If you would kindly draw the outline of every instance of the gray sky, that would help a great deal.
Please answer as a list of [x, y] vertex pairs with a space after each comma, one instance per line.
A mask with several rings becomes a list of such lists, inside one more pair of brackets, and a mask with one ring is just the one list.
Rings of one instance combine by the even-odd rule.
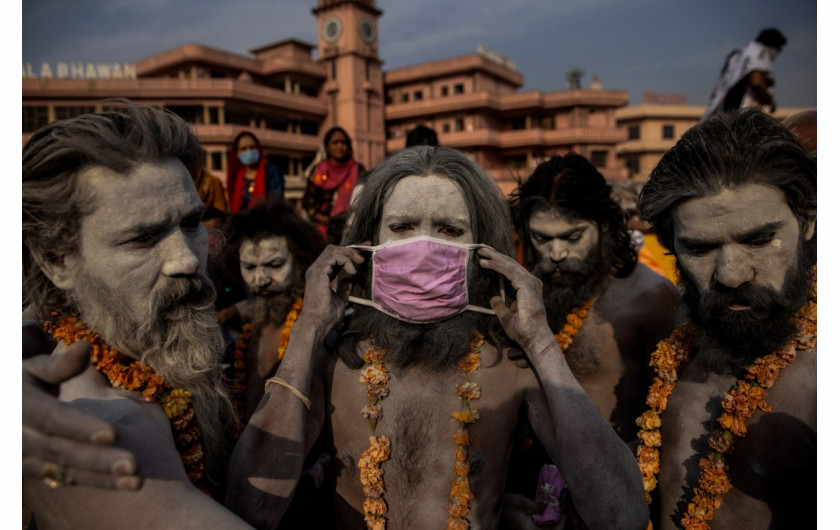
[[[631, 104], [640, 103], [644, 91], [687, 94], [690, 104], [705, 104], [727, 52], [755, 37], [764, 27], [778, 27], [789, 42], [774, 64], [776, 98], [780, 106], [817, 106], [817, 1], [793, 0], [377, 0], [377, 5], [384, 13], [379, 22], [380, 54], [388, 69], [475, 52], [478, 42], [512, 59], [526, 80], [523, 89], [556, 90], [565, 88], [565, 72], [573, 68], [584, 69], [584, 86], [597, 74], [605, 88], [629, 90]], [[22, 0], [22, 59], [37, 71], [42, 63], [75, 62], [129, 63], [190, 41], [246, 55], [249, 49], [291, 37], [317, 44], [317, 30], [311, 9], [318, 0]]]

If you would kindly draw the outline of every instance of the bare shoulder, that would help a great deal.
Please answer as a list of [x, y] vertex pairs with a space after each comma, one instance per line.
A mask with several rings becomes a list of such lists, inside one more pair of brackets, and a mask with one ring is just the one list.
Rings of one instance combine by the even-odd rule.
[[782, 371], [778, 379], [768, 393], [768, 403], [774, 412], [784, 413], [800, 420], [810, 427], [816, 430], [817, 412], [817, 351], [799, 351], [795, 360]]
[[680, 302], [680, 296], [675, 286], [666, 278], [656, 273], [642, 263], [638, 263], [631, 274], [624, 278], [612, 278], [604, 292], [596, 303], [596, 309], [607, 318], [633, 321], [645, 328], [654, 327], [657, 335], [666, 335], [676, 325], [676, 317]]
[[39, 528], [103, 528], [166, 528], [177, 522], [177, 526], [191, 528], [245, 528], [244, 523], [210, 497], [192, 486], [187, 477], [173, 439], [168, 419], [158, 404], [145, 402], [141, 396], [109, 387], [100, 373], [91, 368], [62, 385], [60, 399], [81, 410], [104, 419], [113, 424], [117, 432], [116, 446], [130, 450], [135, 454], [139, 473], [143, 478], [143, 486], [137, 491], [123, 491], [71, 486], [51, 489], [38, 480], [23, 480], [23, 503], [32, 510]]
[[609, 289], [615, 291], [621, 295], [635, 301], [644, 298], [648, 303], [653, 301], [650, 297], [670, 303], [679, 303], [679, 293], [671, 281], [652, 270], [640, 261], [630, 274], [623, 278], [615, 278], [611, 283]]

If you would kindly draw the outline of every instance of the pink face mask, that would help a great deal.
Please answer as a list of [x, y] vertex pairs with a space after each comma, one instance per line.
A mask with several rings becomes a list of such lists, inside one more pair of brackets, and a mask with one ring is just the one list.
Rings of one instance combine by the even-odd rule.
[[448, 318], [467, 310], [495, 314], [490, 309], [470, 305], [468, 295], [468, 268], [471, 251], [488, 245], [454, 243], [427, 236], [420, 236], [407, 239], [394, 241], [376, 246], [351, 245], [350, 248], [372, 252], [372, 301], [352, 296], [348, 298], [352, 302], [372, 307], [395, 318], [412, 323], [431, 323]]

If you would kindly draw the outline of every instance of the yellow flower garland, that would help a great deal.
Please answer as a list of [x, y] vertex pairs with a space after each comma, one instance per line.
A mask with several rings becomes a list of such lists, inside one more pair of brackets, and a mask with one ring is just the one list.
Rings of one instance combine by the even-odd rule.
[[569, 313], [566, 317], [566, 322], [560, 332], [555, 335], [557, 342], [564, 354], [568, 348], [572, 345], [574, 338], [577, 334], [582, 326], [584, 321], [587, 317], [589, 311], [594, 303], [595, 297], [594, 295], [580, 307]]
[[98, 333], [90, 330], [76, 317], [61, 316], [53, 312], [52, 319], [44, 324], [44, 329], [58, 341], [63, 341], [68, 347], [81, 339], [91, 344], [91, 364], [108, 379], [112, 387], [141, 392], [146, 402], [159, 402], [170, 422], [173, 437], [186, 472], [191, 482], [199, 488], [206, 492], [199, 484], [204, 475], [203, 456], [200, 434], [191, 404], [191, 394], [187, 391], [171, 387], [146, 364], [131, 358], [104, 343]]
[[[242, 330], [235, 344], [234, 361], [234, 377], [232, 385], [236, 413], [241, 421], [244, 417], [245, 413], [246, 381], [247, 377], [246, 370], [246, 353], [252, 337], [253, 325], [247, 322], [242, 325]], [[300, 297], [295, 300], [286, 317], [281, 333], [281, 337], [278, 343], [278, 360], [282, 360], [288, 344], [291, 329], [298, 317], [303, 305], [303, 299]]]
[[[708, 530], [715, 511], [722, 504], [722, 496], [732, 488], [728, 475], [726, 456], [732, 454], [736, 437], [744, 437], [747, 432], [746, 422], [758, 408], [770, 412], [770, 406], [766, 403], [767, 389], [773, 385], [783, 368], [796, 360], [796, 350], [812, 350], [816, 343], [816, 319], [817, 315], [816, 288], [814, 283], [811, 292], [811, 298], [800, 310], [795, 318], [798, 331], [796, 336], [772, 354], [757, 359], [744, 375], [722, 399], [722, 412], [717, 421], [722, 428], [709, 437], [710, 454], [700, 460], [700, 473], [699, 487], [693, 489], [693, 497], [681, 522], [684, 528], [694, 530]], [[679, 372], [690, 359], [693, 342], [691, 325], [687, 322], [680, 325], [669, 338], [660, 342], [651, 357], [650, 363], [656, 373], [645, 403], [652, 408], [642, 414], [635, 422], [641, 429], [638, 433], [642, 443], [637, 449], [637, 460], [642, 476], [646, 499], [649, 505], [652, 501], [651, 493], [657, 486], [657, 476], [660, 470], [661, 422], [660, 415], [666, 409], [667, 401], [679, 377]]]
[[[372, 345], [364, 355], [365, 366], [361, 369], [359, 381], [367, 386], [366, 397], [370, 403], [361, 409], [362, 417], [368, 420], [372, 434], [369, 438], [369, 447], [361, 456], [358, 462], [359, 472], [365, 498], [363, 505], [364, 517], [369, 530], [385, 530], [387, 506], [384, 500], [385, 489], [381, 465], [390, 458], [390, 440], [385, 436], [373, 436], [378, 421], [382, 416], [382, 408], [379, 402], [390, 394], [388, 385], [390, 374], [386, 366], [388, 351]], [[470, 502], [475, 496], [470, 487], [468, 449], [470, 442], [468, 425], [479, 419], [478, 411], [470, 407], [470, 401], [480, 398], [480, 387], [469, 380], [469, 374], [475, 371], [481, 364], [479, 352], [485, 338], [477, 331], [471, 340], [469, 351], [459, 362], [458, 369], [462, 376], [462, 381], [456, 388], [455, 393], [461, 400], [461, 409], [451, 414], [458, 422], [458, 430], [453, 437], [456, 443], [455, 466], [455, 477], [450, 493], [447, 524], [448, 530], [465, 530], [469, 528], [468, 514]]]

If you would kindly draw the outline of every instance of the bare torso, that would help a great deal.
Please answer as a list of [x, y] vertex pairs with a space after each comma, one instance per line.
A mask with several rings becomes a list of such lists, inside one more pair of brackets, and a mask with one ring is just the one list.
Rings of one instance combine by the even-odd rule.
[[[728, 460], [733, 488], [722, 497], [721, 507], [715, 511], [712, 528], [762, 529], [771, 528], [810, 527], [816, 512], [816, 352], [800, 352], [792, 364], [783, 369], [779, 378], [768, 393], [767, 403], [773, 408], [770, 413], [757, 410], [747, 424], [747, 436], [736, 441], [735, 452]], [[731, 389], [737, 379], [731, 375], [705, 374], [700, 360], [696, 358], [687, 365], [668, 402], [668, 406], [662, 416], [662, 458], [657, 493], [662, 506], [658, 522], [660, 528], [677, 528], [692, 491], [698, 485], [699, 457], [709, 455], [708, 435], [718, 428], [716, 418], [720, 415], [722, 395]]]
[[648, 361], [657, 342], [670, 334], [674, 327], [679, 296], [673, 284], [644, 265], [639, 263], [628, 277], [611, 279], [599, 296], [566, 355], [573, 374], [604, 416], [608, 419], [624, 441], [636, 439], [635, 419], [644, 411], [644, 401], [651, 377]]
[[[382, 465], [390, 528], [445, 528], [450, 490], [453, 484], [456, 446], [453, 437], [459, 425], [450, 414], [460, 410], [460, 402], [454, 391], [461, 378], [454, 367], [449, 371], [434, 375], [417, 368], [391, 374], [390, 395], [382, 400], [383, 416], [376, 428], [376, 436], [387, 436], [391, 441], [391, 459]], [[528, 391], [536, 389], [536, 378], [531, 370], [521, 368], [505, 357], [497, 366], [489, 366], [495, 361], [496, 349], [486, 344], [481, 350], [482, 364], [469, 380], [480, 384], [482, 397], [470, 403], [479, 411], [480, 419], [469, 428], [473, 442], [469, 449], [471, 487], [476, 496], [472, 502], [469, 517], [471, 528], [496, 528], [500, 512], [502, 491], [517, 422]], [[360, 455], [368, 448], [369, 426], [359, 411], [367, 402], [364, 385], [358, 381], [359, 371], [350, 369], [340, 361], [336, 361], [332, 373], [329, 416], [335, 448], [333, 462], [336, 473], [337, 510], [340, 528], [363, 528], [361, 509], [364, 500], [357, 465]]]

